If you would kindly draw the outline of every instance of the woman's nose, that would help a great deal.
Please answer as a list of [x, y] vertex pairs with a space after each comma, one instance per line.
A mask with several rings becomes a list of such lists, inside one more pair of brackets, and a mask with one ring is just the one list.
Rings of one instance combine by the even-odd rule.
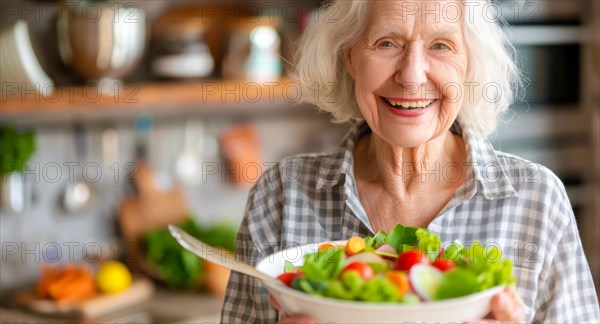
[[409, 48], [402, 60], [398, 64], [395, 76], [395, 81], [405, 86], [420, 86], [427, 83], [427, 68], [424, 50], [415, 46], [414, 48]]

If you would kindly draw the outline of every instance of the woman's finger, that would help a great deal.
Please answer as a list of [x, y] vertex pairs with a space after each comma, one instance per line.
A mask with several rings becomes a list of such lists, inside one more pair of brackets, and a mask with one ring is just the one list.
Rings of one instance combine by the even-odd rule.
[[514, 286], [510, 286], [502, 292], [495, 296], [492, 302], [492, 314], [494, 319], [498, 321], [505, 322], [524, 322], [524, 308], [523, 303], [521, 299], [516, 292]]
[[512, 285], [508, 287], [507, 286], [506, 290], [509, 294], [511, 298], [517, 301], [522, 305], [523, 304], [522, 300], [518, 294], [514, 285]]
[[276, 310], [281, 311], [282, 311], [282, 307], [281, 306], [272, 295], [269, 295], [269, 300], [271, 304]]
[[475, 324], [522, 323], [524, 322], [524, 305], [514, 286], [510, 286], [498, 294], [492, 299], [491, 306], [491, 313], [483, 319], [477, 319], [463, 322], [466, 324]]
[[471, 320], [463, 322], [463, 324], [498, 324], [498, 322], [497, 320], [485, 319], [480, 319], [476, 320]]
[[269, 301], [277, 311], [278, 310], [283, 317], [281, 319], [277, 324], [315, 324], [316, 320], [312, 317], [308, 315], [301, 315], [303, 314], [297, 315], [299, 314], [289, 316], [284, 313], [282, 307], [272, 295], [269, 295]]
[[295, 315], [287, 317], [281, 319], [278, 323], [279, 324], [314, 324], [316, 323], [315, 319], [310, 316], [306, 315]]

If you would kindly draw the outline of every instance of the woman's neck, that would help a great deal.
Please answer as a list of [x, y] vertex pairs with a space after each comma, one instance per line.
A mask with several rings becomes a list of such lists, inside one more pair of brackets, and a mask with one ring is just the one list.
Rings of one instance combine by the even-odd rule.
[[419, 191], [429, 191], [431, 187], [444, 188], [458, 186], [463, 182], [466, 157], [465, 146], [462, 138], [448, 131], [443, 135], [435, 138], [417, 147], [408, 148], [394, 147], [372, 133], [360, 139], [354, 150], [355, 164], [354, 172], [357, 178], [364, 182], [381, 185], [396, 196], [408, 196]]

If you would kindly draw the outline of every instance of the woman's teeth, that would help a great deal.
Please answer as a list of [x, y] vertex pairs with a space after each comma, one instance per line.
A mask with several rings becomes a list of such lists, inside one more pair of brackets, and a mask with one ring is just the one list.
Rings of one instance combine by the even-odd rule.
[[419, 101], [393, 101], [389, 99], [385, 98], [383, 98], [385, 102], [392, 106], [392, 107], [400, 109], [419, 109], [424, 108], [430, 105], [435, 99]]

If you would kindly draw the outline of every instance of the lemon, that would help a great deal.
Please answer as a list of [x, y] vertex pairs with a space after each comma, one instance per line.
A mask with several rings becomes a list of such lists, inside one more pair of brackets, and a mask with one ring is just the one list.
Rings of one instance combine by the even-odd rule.
[[96, 275], [96, 282], [101, 292], [108, 294], [112, 294], [121, 292], [127, 289], [131, 286], [132, 276], [128, 268], [123, 263], [116, 261], [106, 261], [101, 264]]

